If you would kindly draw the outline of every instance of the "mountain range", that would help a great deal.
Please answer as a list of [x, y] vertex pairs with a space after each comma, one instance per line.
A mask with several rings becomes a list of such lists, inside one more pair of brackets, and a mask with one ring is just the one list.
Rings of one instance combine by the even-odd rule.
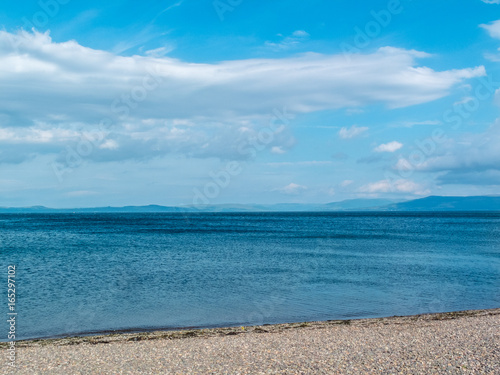
[[196, 212], [294, 212], [351, 211], [392, 211], [396, 212], [433, 211], [500, 211], [500, 196], [477, 196], [463, 197], [441, 196], [431, 196], [424, 198], [406, 201], [399, 201], [380, 199], [354, 199], [324, 204], [307, 204], [295, 203], [266, 205], [258, 204], [228, 204], [197, 206], [162, 206], [158, 205], [138, 206], [110, 207], [80, 208], [55, 209], [42, 206], [22, 207], [0, 207], [0, 213], [129, 213]]

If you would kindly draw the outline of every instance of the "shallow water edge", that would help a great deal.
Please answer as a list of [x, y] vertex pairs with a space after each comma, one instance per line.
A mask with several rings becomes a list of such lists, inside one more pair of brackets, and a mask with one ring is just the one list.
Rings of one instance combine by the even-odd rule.
[[[128, 333], [119, 332], [109, 333], [92, 336], [76, 336], [60, 338], [53, 338], [16, 341], [16, 347], [38, 347], [50, 345], [55, 346], [62, 346], [86, 344], [86, 345], [107, 344], [117, 342], [135, 342], [147, 340], [171, 340], [198, 337], [206, 338], [211, 337], [219, 337], [244, 334], [279, 333], [292, 329], [319, 329], [331, 326], [359, 326], [407, 324], [420, 324], [431, 321], [442, 320], [464, 319], [472, 317], [500, 315], [500, 308], [493, 309], [470, 310], [450, 312], [376, 318], [360, 319], [316, 321], [308, 322], [274, 324], [254, 326], [247, 326], [200, 329], [192, 329], [169, 331], [159, 331]], [[9, 343], [1, 342], [0, 348], [7, 348]]]

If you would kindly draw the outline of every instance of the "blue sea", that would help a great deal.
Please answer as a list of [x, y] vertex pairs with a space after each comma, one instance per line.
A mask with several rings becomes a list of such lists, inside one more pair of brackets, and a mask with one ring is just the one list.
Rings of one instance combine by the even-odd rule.
[[[102, 214], [0, 214], [1, 278], [4, 290], [0, 303], [7, 318], [7, 266], [16, 266], [16, 331], [18, 339], [52, 337], [114, 331], [138, 331], [195, 327], [233, 326], [321, 320], [363, 318], [500, 307], [500, 213], [304, 213]], [[0, 340], [6, 341], [8, 326], [6, 322], [0, 326]]]

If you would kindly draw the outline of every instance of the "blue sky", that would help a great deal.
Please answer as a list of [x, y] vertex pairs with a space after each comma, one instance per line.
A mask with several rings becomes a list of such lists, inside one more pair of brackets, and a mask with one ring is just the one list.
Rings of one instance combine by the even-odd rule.
[[86, 207], [154, 204], [173, 205], [236, 203], [329, 202], [355, 198], [413, 199], [429, 195], [491, 195], [500, 193], [500, 0], [472, 0], [456, 5], [456, 1], [399, 0], [360, 2], [336, 1], [268, 1], [250, 0], [110, 1], [43, 0], [26, 4], [3, 4], [0, 15], [0, 206]]

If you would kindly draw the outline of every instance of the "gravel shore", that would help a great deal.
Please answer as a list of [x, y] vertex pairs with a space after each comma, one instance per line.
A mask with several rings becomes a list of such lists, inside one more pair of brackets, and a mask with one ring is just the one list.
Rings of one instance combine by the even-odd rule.
[[318, 322], [265, 326], [171, 332], [161, 332], [17, 342], [17, 367], [14, 374], [273, 374], [496, 374], [500, 374], [500, 309], [375, 319]]

